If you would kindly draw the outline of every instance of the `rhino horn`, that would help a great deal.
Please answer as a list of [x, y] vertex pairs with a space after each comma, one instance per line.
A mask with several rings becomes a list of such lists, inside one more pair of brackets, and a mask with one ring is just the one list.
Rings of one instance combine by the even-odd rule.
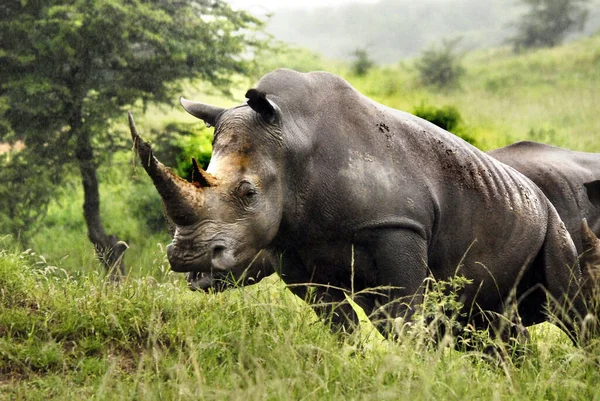
[[581, 231], [584, 250], [590, 249], [596, 247], [600, 247], [600, 241], [594, 233], [590, 228], [587, 222], [587, 219], [584, 218], [582, 221]]
[[209, 126], [215, 126], [219, 116], [225, 111], [225, 109], [210, 105], [185, 99], [186, 98], [180, 97], [180, 102], [184, 109], [190, 114], [202, 120]]
[[169, 168], [164, 165], [154, 156], [150, 144], [144, 141], [139, 135], [130, 111], [128, 115], [131, 134], [135, 150], [140, 158], [142, 166], [151, 178], [163, 201], [167, 214], [173, 221], [176, 225], [191, 225], [199, 220], [198, 211], [204, 204], [204, 195], [197, 187], [176, 175]]
[[200, 188], [213, 186], [216, 185], [216, 178], [209, 173], [202, 169], [198, 164], [195, 158], [192, 157], [192, 164], [193, 168], [192, 173], [192, 184]]

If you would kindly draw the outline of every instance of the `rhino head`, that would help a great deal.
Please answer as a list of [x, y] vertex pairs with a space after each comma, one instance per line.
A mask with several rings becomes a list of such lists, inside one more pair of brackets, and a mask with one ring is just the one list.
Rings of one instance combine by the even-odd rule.
[[147, 173], [151, 178], [162, 199], [167, 217], [171, 222], [172, 242], [167, 247], [167, 254], [172, 270], [186, 273], [203, 289], [211, 286], [219, 278], [240, 278], [259, 258], [261, 250], [268, 248], [278, 231], [283, 209], [282, 183], [281, 170], [283, 155], [279, 109], [261, 93], [254, 89], [247, 92], [248, 103], [228, 110], [180, 98], [181, 104], [192, 115], [215, 127], [212, 158], [206, 172], [193, 159], [193, 173], [191, 183], [179, 177], [155, 158], [150, 145], [140, 138], [131, 115], [129, 114], [130, 129], [135, 148]]

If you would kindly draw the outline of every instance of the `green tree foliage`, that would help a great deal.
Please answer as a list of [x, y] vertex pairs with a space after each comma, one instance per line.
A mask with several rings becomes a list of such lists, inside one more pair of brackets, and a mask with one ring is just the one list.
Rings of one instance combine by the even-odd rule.
[[370, 58], [368, 53], [366, 49], [356, 49], [352, 54], [354, 59], [352, 63], [352, 70], [354, 74], [358, 76], [362, 76], [366, 75], [369, 70], [374, 66], [374, 62]]
[[524, 48], [551, 47], [560, 44], [568, 34], [576, 30], [583, 31], [588, 14], [588, 10], [586, 6], [590, 0], [519, 0], [528, 9], [515, 24], [517, 32], [510, 40], [516, 52]]
[[3, 234], [10, 233], [23, 244], [27, 243], [28, 233], [27, 227], [34, 226], [45, 216], [48, 204], [53, 193], [54, 186], [48, 185], [58, 181], [58, 177], [54, 176], [54, 172], [43, 167], [28, 159], [27, 152], [7, 152], [0, 156], [0, 226], [3, 230]]
[[439, 46], [433, 46], [423, 51], [421, 55], [416, 62], [416, 67], [419, 73], [420, 80], [422, 84], [440, 89], [450, 89], [458, 86], [460, 79], [464, 74], [465, 70], [461, 63], [461, 57], [456, 51], [456, 47], [459, 41], [457, 40], [446, 40]]
[[[252, 64], [244, 57], [265, 44], [256, 38], [255, 32], [262, 29], [262, 22], [243, 11], [235, 11], [220, 0], [37, 0], [1, 2], [0, 11], [0, 141], [11, 142], [22, 140], [25, 145], [21, 159], [53, 175], [59, 182], [66, 169], [78, 169], [84, 189], [84, 214], [88, 228], [88, 235], [100, 254], [110, 253], [117, 241], [116, 237], [106, 234], [100, 217], [97, 166], [120, 144], [111, 128], [115, 119], [125, 120], [125, 110], [136, 104], [159, 103], [173, 103], [182, 79], [201, 79], [222, 87], [228, 86], [232, 74], [247, 74]], [[22, 204], [24, 208], [42, 207], [48, 197], [40, 197], [37, 204]], [[32, 222], [23, 220], [20, 230], [27, 230]], [[15, 169], [2, 169], [3, 180], [11, 179], [4, 173]], [[34, 172], [26, 167], [22, 171]]]
[[167, 165], [173, 166], [178, 175], [191, 181], [192, 170], [193, 170], [191, 159], [193, 156], [202, 168], [207, 168], [212, 154], [212, 132], [196, 123], [182, 123], [174, 122], [166, 125], [162, 131], [156, 137], [155, 145], [157, 157]]

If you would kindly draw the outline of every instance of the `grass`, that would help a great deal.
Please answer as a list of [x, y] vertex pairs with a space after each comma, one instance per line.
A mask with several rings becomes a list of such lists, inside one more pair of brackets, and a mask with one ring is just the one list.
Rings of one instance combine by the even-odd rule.
[[[81, 209], [83, 199], [78, 179], [70, 180], [62, 196], [53, 201], [44, 224], [32, 238], [29, 251], [17, 248], [7, 237], [0, 241], [0, 399], [55, 399], [92, 398], [100, 400], [209, 399], [427, 400], [431, 399], [462, 400], [600, 400], [600, 348], [574, 348], [563, 333], [547, 323], [533, 328], [529, 355], [519, 364], [495, 365], [480, 353], [424, 348], [422, 335], [408, 335], [395, 344], [372, 334], [372, 326], [365, 323], [356, 335], [332, 335], [307, 305], [290, 294], [278, 279], [270, 278], [257, 285], [220, 294], [201, 294], [188, 291], [181, 275], [170, 272], [163, 251], [169, 235], [155, 222], [160, 219], [159, 199], [144, 173], [132, 167], [132, 153], [118, 153], [100, 171], [101, 208], [106, 230], [131, 244], [125, 259], [130, 274], [120, 285], [107, 283], [87, 239]], [[325, 68], [343, 75], [363, 93], [387, 105], [409, 111], [422, 104], [457, 107], [463, 118], [466, 132], [485, 150], [523, 139], [535, 139], [578, 150], [600, 152], [598, 110], [600, 87], [600, 34], [556, 48], [516, 55], [505, 49], [493, 49], [465, 55], [466, 75], [459, 90], [451, 92], [435, 92], [419, 85], [411, 61], [372, 69], [365, 77], [355, 77], [337, 63]], [[169, 121], [195, 121], [180, 110], [152, 108], [135, 116], [142, 135], [161, 131]], [[228, 99], [208, 92], [204, 87], [190, 85], [184, 96], [226, 107], [242, 102], [245, 86]], [[311, 55], [310, 66], [318, 62]]]
[[600, 33], [592, 36], [554, 48], [537, 50], [522, 54], [514, 54], [509, 48], [498, 48], [468, 53], [463, 61], [466, 71], [458, 90], [443, 92], [428, 89], [419, 85], [416, 70], [410, 60], [393, 67], [374, 69], [366, 77], [354, 77], [345, 73], [359, 91], [389, 106], [411, 112], [421, 103], [439, 106], [452, 105], [458, 108], [471, 132], [478, 140], [479, 146], [485, 150], [507, 145], [518, 140], [533, 139], [580, 151], [600, 152], [600, 124], [597, 115], [600, 94]]
[[364, 336], [367, 326], [361, 330], [363, 335], [333, 335], [316, 317], [306, 304], [290, 294], [279, 281], [272, 278], [258, 285], [220, 294], [199, 294], [188, 291], [180, 276], [167, 272], [160, 279], [130, 278], [117, 285], [107, 282], [98, 274], [73, 276], [47, 264], [36, 254], [5, 250], [0, 256], [0, 399], [55, 399], [92, 398], [100, 400], [211, 399], [243, 400], [286, 399], [324, 400], [416, 400], [443, 399], [449, 400], [514, 399], [599, 400], [600, 389], [595, 385], [600, 378], [598, 349], [585, 350], [573, 347], [553, 326], [543, 325], [534, 330], [529, 353], [520, 365], [506, 364], [500, 367], [477, 352], [459, 352], [446, 348], [436, 350], [425, 347], [419, 335], [405, 335], [398, 344]]

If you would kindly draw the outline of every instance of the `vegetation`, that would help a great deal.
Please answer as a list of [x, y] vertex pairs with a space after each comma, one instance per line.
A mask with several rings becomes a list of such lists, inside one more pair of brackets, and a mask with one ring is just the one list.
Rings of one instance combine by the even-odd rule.
[[[600, 63], [600, 33], [568, 44], [529, 53], [515, 54], [507, 47], [467, 53], [463, 59], [465, 72], [459, 91], [441, 91], [420, 86], [418, 71], [412, 62], [405, 61], [392, 67], [375, 68], [364, 77], [356, 77], [341, 70], [337, 71], [347, 77], [359, 91], [384, 104], [401, 110], [412, 111], [422, 103], [429, 105], [452, 105], [460, 111], [464, 128], [476, 141], [478, 147], [485, 150], [500, 147], [521, 140], [538, 138], [545, 142], [575, 150], [594, 152], [600, 152], [596, 94], [600, 87], [600, 77], [597, 73]], [[541, 130], [547, 132], [554, 131], [552, 135], [538, 135]]]
[[[209, 399], [305, 399], [309, 400], [370, 399], [376, 400], [421, 399], [475, 400], [496, 398], [509, 400], [546, 399], [594, 400], [600, 398], [600, 391], [595, 384], [600, 379], [598, 350], [574, 348], [563, 334], [548, 325], [534, 330], [528, 353], [517, 365], [509, 359], [500, 365], [479, 352], [458, 352], [446, 347], [438, 350], [427, 346], [427, 337], [421, 329], [405, 332], [398, 343], [387, 342], [374, 335], [372, 326], [364, 324], [358, 335], [332, 335], [307, 306], [274, 281], [216, 295], [191, 293], [179, 276], [168, 272], [164, 259], [153, 262], [165, 269], [162, 276], [156, 279], [130, 277], [118, 285], [110, 284], [97, 274], [73, 275], [46, 263], [38, 254], [0, 250], [0, 369], [0, 399], [55, 399], [92, 398], [100, 400]], [[455, 301], [435, 294], [428, 302], [432, 309], [454, 307]], [[445, 344], [453, 344], [453, 338], [445, 338]]]
[[[383, 340], [366, 321], [356, 334], [332, 335], [306, 304], [290, 294], [274, 276], [255, 286], [214, 294], [190, 293], [182, 275], [170, 272], [163, 247], [170, 240], [161, 215], [160, 200], [145, 173], [135, 165], [130, 141], [108, 142], [124, 129], [125, 115], [113, 119], [108, 132], [94, 137], [94, 150], [111, 154], [96, 165], [102, 214], [108, 231], [129, 243], [127, 276], [118, 285], [106, 280], [86, 235], [86, 226], [81, 210], [85, 193], [76, 174], [63, 174], [43, 212], [44, 217], [36, 230], [28, 232], [28, 251], [7, 234], [16, 219], [38, 219], [34, 214], [0, 220], [0, 399], [207, 399], [367, 399], [380, 400], [461, 399], [539, 399], [600, 400], [599, 344], [583, 349], [574, 347], [562, 332], [547, 323], [532, 328], [532, 338], [524, 357], [499, 364], [478, 350], [466, 352], [428, 346], [428, 329], [423, 324], [403, 334], [397, 343]], [[345, 76], [359, 91], [386, 105], [416, 113], [442, 124], [460, 136], [466, 133], [484, 150], [526, 139], [534, 139], [577, 150], [600, 152], [597, 99], [600, 88], [600, 34], [564, 45], [527, 54], [515, 54], [507, 47], [466, 54], [462, 60], [465, 72], [459, 89], [449, 92], [421, 85], [414, 60], [390, 66], [375, 66], [362, 76], [355, 76], [350, 66], [332, 62], [307, 51], [292, 50], [281, 56], [266, 52], [253, 74], [284, 66], [305, 70], [328, 70]], [[141, 133], [153, 142], [161, 157], [185, 177], [190, 155], [208, 157], [211, 132], [200, 122], [175, 109], [148, 104], [146, 113], [135, 117]], [[33, 199], [52, 178], [45, 164], [32, 162], [47, 157], [39, 147], [40, 155], [13, 152], [0, 156], [30, 167], [0, 171], [0, 204], [8, 204], [19, 190]], [[249, 82], [235, 81], [231, 98], [216, 94], [203, 84], [183, 82], [184, 96], [225, 107], [241, 103]], [[423, 318], [436, 320], [456, 307], [456, 299], [431, 292]], [[484, 343], [498, 344], [484, 331], [474, 337]], [[460, 344], [460, 338], [445, 337], [444, 344]], [[0, 98], [0, 112], [6, 112], [6, 98]], [[4, 133], [10, 126], [1, 118]]]
[[471, 144], [476, 145], [476, 138], [468, 134], [463, 127], [462, 122], [462, 118], [457, 108], [451, 105], [448, 105], [440, 107], [430, 106], [422, 103], [412, 111], [413, 114], [426, 120], [460, 137]]
[[[464, 48], [473, 50], [500, 46], [515, 34], [516, 28], [514, 23], [528, 8], [523, 0], [419, 0], [380, 0], [365, 2], [338, 2], [336, 6], [311, 9], [276, 10], [267, 25], [267, 31], [281, 40], [311, 49], [332, 58], [352, 60], [352, 51], [358, 47], [367, 49], [371, 58], [378, 63], [394, 63], [401, 59], [416, 56], [429, 45], [442, 42], [446, 38], [461, 36]], [[600, 0], [589, 0], [589, 13], [584, 31], [572, 31], [568, 38], [589, 35], [600, 29]], [[564, 3], [564, 0], [544, 0], [545, 3]]]
[[591, 0], [520, 0], [528, 9], [526, 13], [521, 16], [516, 23], [517, 32], [510, 40], [517, 52], [525, 48], [546, 47], [552, 47], [562, 42], [568, 34], [574, 31], [583, 31], [589, 11], [587, 7]]
[[458, 87], [461, 77], [465, 74], [465, 70], [461, 63], [461, 56], [456, 53], [456, 47], [459, 42], [458, 40], [448, 40], [443, 42], [441, 46], [434, 46], [424, 50], [422, 54], [415, 64], [419, 72], [420, 82], [427, 86], [432, 86], [438, 89], [449, 89]]
[[[248, 73], [251, 64], [240, 55], [261, 47], [261, 43], [251, 34], [263, 24], [246, 12], [233, 10], [222, 1], [208, 2], [191, 0], [132, 2], [124, 4], [113, 0], [44, 0], [6, 3], [1, 6], [0, 33], [3, 39], [0, 49], [0, 62], [3, 66], [0, 90], [0, 128], [0, 141], [24, 141], [25, 147], [18, 167], [10, 166], [16, 159], [2, 161], [7, 165], [0, 171], [9, 172], [22, 167], [25, 161], [50, 172], [52, 178], [35, 187], [37, 192], [57, 184], [72, 167], [78, 168], [84, 191], [83, 209], [89, 238], [108, 268], [119, 262], [123, 247], [119, 247], [117, 235], [107, 235], [100, 213], [100, 201], [97, 168], [106, 158], [97, 156], [125, 148], [114, 131], [112, 121], [140, 101], [144, 106], [151, 102], [171, 104], [179, 91], [184, 78], [201, 79], [219, 86], [230, 85], [230, 75]], [[11, 208], [44, 208], [51, 195], [47, 192], [30, 203], [9, 203], [10, 209], [0, 210], [11, 218], [13, 232], [31, 228], [36, 218], [12, 219], [10, 215], [31, 216], [29, 212], [14, 212]]]
[[356, 49], [353, 53], [354, 60], [351, 66], [353, 73], [358, 76], [364, 76], [374, 65], [374, 63], [369, 57], [367, 50], [363, 49]]

